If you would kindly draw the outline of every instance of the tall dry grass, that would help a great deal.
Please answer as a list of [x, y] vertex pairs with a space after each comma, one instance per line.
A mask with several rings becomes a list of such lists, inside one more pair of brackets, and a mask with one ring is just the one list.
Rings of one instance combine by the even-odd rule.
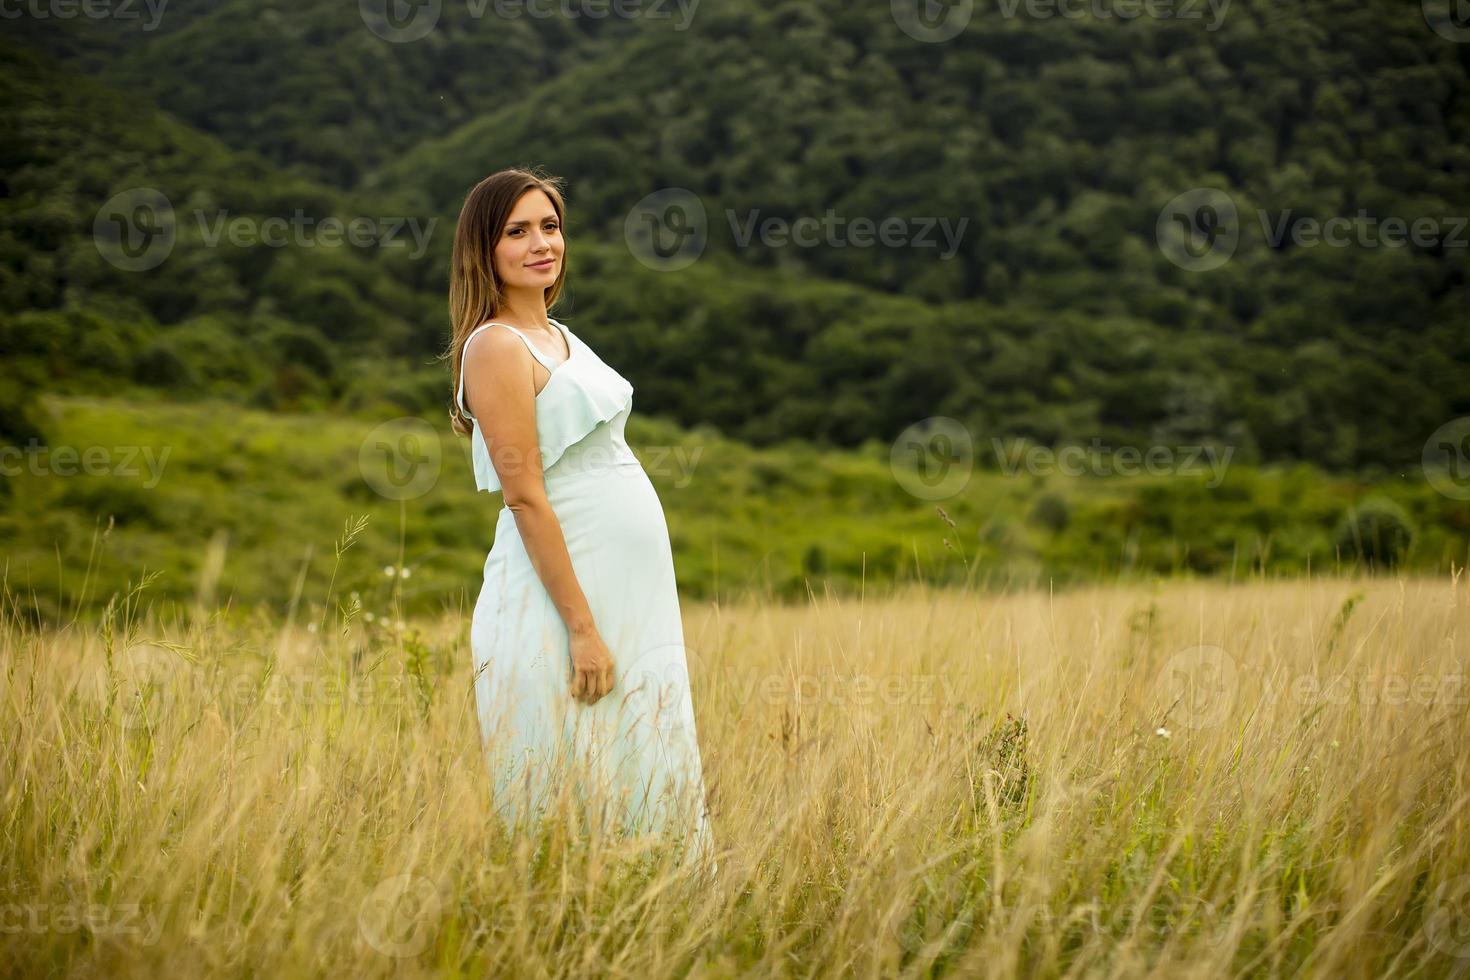
[[760, 603], [687, 607], [685, 628], [720, 867], [713, 879], [673, 864], [656, 842], [589, 837], [554, 822], [538, 837], [508, 835], [489, 818], [463, 617], [405, 625], [348, 611], [307, 624], [198, 612], [170, 618], [148, 608], [145, 589], [119, 599], [102, 623], [36, 630], [8, 610], [3, 629], [0, 973], [9, 976], [883, 976], [1448, 976], [1470, 971], [1469, 588], [1462, 580], [1340, 579], [1230, 585], [1198, 583], [995, 596], [924, 590], [785, 608]]

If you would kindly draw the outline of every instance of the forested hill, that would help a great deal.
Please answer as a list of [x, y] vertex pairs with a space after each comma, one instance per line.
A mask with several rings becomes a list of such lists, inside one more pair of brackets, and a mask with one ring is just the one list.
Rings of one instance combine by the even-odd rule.
[[[502, 17], [447, 0], [424, 37], [395, 43], [338, 0], [221, 0], [167, 7], [155, 31], [77, 19], [16, 22], [25, 49], [5, 55], [4, 311], [24, 336], [90, 335], [112, 377], [184, 390], [232, 384], [259, 404], [390, 402], [435, 413], [448, 401], [438, 364], [450, 225], [465, 188], [494, 167], [533, 161], [569, 180], [573, 291], [564, 315], [635, 381], [640, 409], [761, 443], [797, 436], [844, 444], [889, 439], [918, 418], [945, 413], [982, 435], [1066, 441], [1229, 443], [1242, 459], [1306, 459], [1334, 468], [1412, 464], [1439, 424], [1470, 411], [1470, 48], [1436, 34], [1416, 2], [1199, 4], [1200, 19], [1033, 17], [1037, 5], [982, 3], [952, 40], [928, 44], [899, 28], [889, 4], [708, 2], [655, 19]], [[159, 269], [120, 275], [99, 262], [91, 237], [97, 210], [115, 193], [139, 185], [242, 214], [367, 214], [439, 221], [420, 255], [377, 249], [215, 247], [187, 235]], [[687, 190], [708, 218], [702, 255], [690, 266], [660, 273], [637, 260], [624, 237], [631, 208], [648, 194]], [[838, 218], [816, 245], [740, 237], [755, 221]], [[862, 246], [852, 222], [892, 218], [937, 243]], [[6, 351], [83, 376], [74, 346], [10, 339]], [[217, 348], [240, 362], [225, 378], [211, 376]], [[382, 391], [384, 361], [408, 362]], [[1393, 222], [1422, 232], [1393, 245]], [[1335, 217], [1338, 239], [1311, 234]]]

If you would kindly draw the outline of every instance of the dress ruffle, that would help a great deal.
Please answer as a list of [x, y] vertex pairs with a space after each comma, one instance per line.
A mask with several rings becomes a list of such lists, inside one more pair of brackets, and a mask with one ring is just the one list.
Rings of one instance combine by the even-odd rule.
[[[584, 377], [568, 363], [554, 372], [536, 400], [538, 437], [543, 473], [551, 469], [569, 448], [582, 440], [598, 426], [611, 420], [631, 406], [634, 390], [632, 384], [615, 372], [604, 368], [592, 377]], [[477, 489], [486, 492], [499, 492], [502, 488], [482, 432], [476, 421], [472, 438], [472, 457]], [[545, 390], [555, 386], [555, 391]]]

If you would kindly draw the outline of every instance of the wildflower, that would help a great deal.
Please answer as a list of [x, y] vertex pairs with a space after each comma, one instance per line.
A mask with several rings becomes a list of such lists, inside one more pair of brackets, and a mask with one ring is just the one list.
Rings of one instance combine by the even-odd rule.
[[400, 567], [399, 572], [399, 577], [405, 579], [409, 577], [411, 573], [410, 569], [407, 567]]
[[308, 624], [307, 628], [308, 634], [314, 634], [318, 632], [318, 628], [317, 623], [313, 622]]
[[1155, 734], [1160, 737], [1166, 739], [1170, 738], [1172, 733], [1165, 727], [1160, 727], [1156, 730]]
[[374, 613], [369, 611], [364, 614], [364, 618], [366, 622], [370, 623], [374, 622], [376, 618]]
[[396, 576], [396, 567], [390, 564], [384, 567], [383, 571], [385, 576], [391, 578]]

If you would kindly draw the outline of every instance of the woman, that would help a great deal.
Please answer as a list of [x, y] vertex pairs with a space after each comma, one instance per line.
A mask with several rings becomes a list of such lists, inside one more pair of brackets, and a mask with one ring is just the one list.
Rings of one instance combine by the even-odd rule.
[[548, 316], [565, 282], [564, 206], [559, 180], [512, 168], [490, 175], [471, 190], [460, 213], [453, 248], [450, 293], [455, 398], [450, 420], [456, 431], [469, 436], [478, 489], [504, 493], [471, 628], [477, 706], [498, 805], [511, 825], [540, 816], [566, 785], [600, 829], [664, 833], [710, 858], [710, 838], [670, 541], [660, 500], [623, 436], [634, 388], [564, 325]]

